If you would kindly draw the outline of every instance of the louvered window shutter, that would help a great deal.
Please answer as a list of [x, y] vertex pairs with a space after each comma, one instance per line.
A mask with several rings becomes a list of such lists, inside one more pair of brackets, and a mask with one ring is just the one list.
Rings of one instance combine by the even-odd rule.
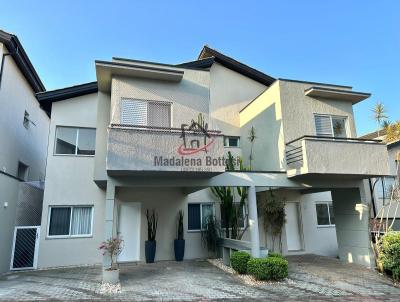
[[329, 116], [315, 115], [315, 119], [316, 135], [319, 136], [333, 136], [332, 130], [331, 119]]
[[147, 118], [147, 113], [148, 109], [147, 106], [147, 102], [143, 101], [135, 100], [121, 100], [121, 124], [147, 126], [148, 121]]

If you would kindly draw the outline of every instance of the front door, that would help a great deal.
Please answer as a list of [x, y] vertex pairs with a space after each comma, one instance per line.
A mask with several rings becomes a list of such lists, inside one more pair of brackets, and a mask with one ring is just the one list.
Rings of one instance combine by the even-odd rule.
[[288, 251], [297, 251], [302, 249], [301, 231], [299, 215], [299, 210], [298, 203], [293, 202], [289, 202], [285, 205], [286, 219], [286, 223], [285, 227], [286, 231], [287, 245]]
[[121, 253], [118, 257], [118, 262], [126, 262], [139, 261], [140, 255], [140, 234], [141, 212], [141, 204], [136, 202], [121, 202], [119, 208], [118, 231], [118, 235], [123, 241], [123, 248]]
[[35, 269], [37, 268], [38, 248], [39, 244], [40, 226], [19, 226], [15, 228], [11, 263], [10, 268], [12, 270]]

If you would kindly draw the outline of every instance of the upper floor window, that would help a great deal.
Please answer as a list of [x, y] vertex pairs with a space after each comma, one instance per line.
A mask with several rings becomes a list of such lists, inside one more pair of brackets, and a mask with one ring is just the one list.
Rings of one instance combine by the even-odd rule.
[[17, 177], [22, 180], [26, 181], [28, 177], [29, 167], [29, 166], [21, 162], [18, 162]]
[[149, 101], [129, 99], [121, 99], [121, 124], [127, 125], [142, 126], [162, 127], [169, 128], [171, 127], [171, 104], [167, 102], [153, 101]]
[[315, 118], [316, 136], [339, 137], [344, 138], [348, 137], [347, 132], [347, 118], [342, 116], [321, 115], [317, 114], [313, 117]]
[[328, 202], [319, 202], [315, 204], [317, 205], [316, 206], [317, 222], [318, 226], [333, 226], [335, 225], [335, 221], [332, 203]]
[[238, 137], [237, 137], [228, 136], [224, 137], [224, 147], [240, 147], [240, 138]]
[[60, 155], [95, 155], [95, 148], [96, 130], [92, 128], [87, 128], [67, 127], [57, 126], [56, 131], [55, 154]]
[[29, 115], [29, 114], [26, 110], [24, 113], [23, 125], [27, 130], [29, 127], [30, 122]]

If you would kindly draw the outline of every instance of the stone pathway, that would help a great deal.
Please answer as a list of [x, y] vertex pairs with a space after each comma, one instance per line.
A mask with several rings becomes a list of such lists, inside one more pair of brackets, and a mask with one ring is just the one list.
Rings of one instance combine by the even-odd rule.
[[222, 300], [247, 301], [251, 300], [268, 301], [400, 301], [400, 289], [393, 286], [389, 280], [371, 270], [355, 265], [345, 264], [335, 259], [310, 255], [288, 257], [290, 274], [288, 279], [281, 282], [265, 283], [255, 286], [244, 284], [240, 279], [213, 266], [206, 261], [160, 262], [153, 264], [141, 264], [121, 267], [121, 280], [122, 292], [114, 297], [100, 293], [101, 267], [87, 267], [11, 273], [0, 277], [0, 301], [137, 301], [199, 301]]

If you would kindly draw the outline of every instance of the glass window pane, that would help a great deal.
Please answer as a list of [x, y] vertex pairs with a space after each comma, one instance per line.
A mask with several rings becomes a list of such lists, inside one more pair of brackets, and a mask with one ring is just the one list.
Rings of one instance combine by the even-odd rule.
[[239, 139], [237, 138], [229, 138], [229, 146], [232, 147], [238, 147], [239, 145]]
[[94, 129], [79, 128], [78, 145], [78, 147], [77, 154], [86, 155], [93, 155], [95, 154], [95, 150], [96, 130]]
[[71, 235], [87, 235], [91, 234], [92, 209], [92, 207], [74, 207], [73, 210], [72, 214], [71, 229]]
[[172, 105], [163, 103], [157, 102], [149, 102], [148, 105], [148, 126], [158, 127], [162, 127], [167, 128], [171, 127], [171, 106]]
[[330, 224], [333, 225], [335, 224], [335, 220], [333, 206], [334, 205], [330, 204], [329, 207], [330, 220]]
[[51, 208], [51, 215], [49, 225], [49, 234], [50, 236], [61, 235], [69, 235], [70, 223], [71, 208], [67, 207], [62, 207], [54, 208], [55, 207]]
[[58, 154], [75, 154], [76, 148], [76, 142], [77, 128], [63, 127], [57, 127], [56, 134], [56, 148], [55, 153]]
[[200, 230], [200, 204], [188, 204], [188, 230]]
[[202, 204], [202, 226], [204, 226], [208, 217], [213, 216], [213, 205], [211, 204]]
[[319, 136], [333, 136], [331, 124], [331, 120], [330, 116], [319, 115], [315, 115], [315, 119], [316, 135]]
[[335, 138], [336, 137], [343, 137], [343, 138], [347, 137], [346, 132], [346, 118], [342, 117], [332, 117], [332, 124]]
[[317, 220], [318, 225], [329, 225], [330, 223], [329, 221], [328, 206], [327, 204], [316, 204]]

